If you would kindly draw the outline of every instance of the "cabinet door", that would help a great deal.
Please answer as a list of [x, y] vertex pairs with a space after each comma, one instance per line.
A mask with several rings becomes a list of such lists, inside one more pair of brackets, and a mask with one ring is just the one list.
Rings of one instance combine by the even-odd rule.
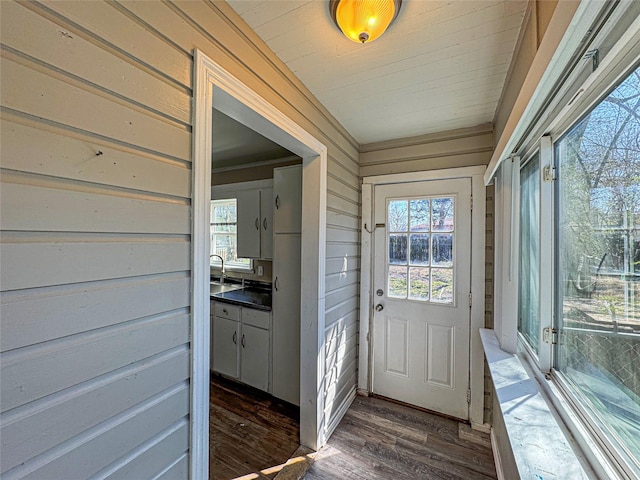
[[273, 188], [263, 188], [260, 193], [260, 208], [262, 220], [261, 229], [261, 258], [269, 260], [272, 259], [273, 251]]
[[302, 165], [293, 166], [276, 168], [274, 170], [274, 184], [273, 188], [274, 204], [274, 233], [301, 233], [302, 193]]
[[213, 322], [212, 362], [213, 371], [235, 378], [239, 378], [239, 337], [240, 333], [239, 329], [240, 323], [236, 321], [227, 319], [220, 317], [214, 317]]
[[272, 395], [299, 406], [300, 389], [300, 307], [301, 287], [300, 264], [301, 238], [299, 234], [275, 234], [274, 240], [273, 283], [272, 312], [272, 339], [273, 343], [272, 366]]
[[237, 201], [237, 256], [241, 258], [260, 258], [260, 231], [261, 227], [260, 200], [260, 190], [255, 190], [244, 190], [238, 191], [236, 195]]
[[264, 391], [268, 391], [269, 367], [269, 331], [248, 325], [243, 324], [241, 342], [241, 372], [240, 379], [242, 382]]

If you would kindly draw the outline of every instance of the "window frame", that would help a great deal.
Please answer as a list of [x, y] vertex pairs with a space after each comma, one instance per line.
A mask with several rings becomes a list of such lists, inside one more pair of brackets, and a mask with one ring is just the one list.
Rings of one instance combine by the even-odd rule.
[[[555, 225], [557, 214], [555, 171], [554, 143], [587, 115], [628, 75], [640, 65], [639, 17], [635, 17], [633, 28], [629, 27], [632, 16], [627, 11], [639, 12], [637, 5], [627, 4], [617, 10], [609, 20], [609, 24], [588, 41], [588, 48], [601, 50], [600, 67], [592, 72], [590, 61], [578, 62], [559, 92], [533, 120], [516, 142], [516, 150], [506, 158], [496, 176], [496, 298], [495, 314], [496, 334], [503, 349], [510, 352], [516, 352], [522, 362], [535, 378], [544, 397], [560, 419], [559, 423], [575, 441], [589, 465], [600, 478], [635, 478], [635, 471], [604, 433], [588, 409], [581, 405], [575, 393], [568, 388], [562, 373], [554, 369], [555, 349], [551, 342], [555, 335], [549, 335], [550, 343], [545, 342], [544, 328], [556, 329], [558, 307], [555, 289], [557, 240]], [[519, 281], [516, 288], [518, 299], [514, 302], [510, 297], [513, 293], [511, 263], [519, 251], [519, 168], [519, 156], [528, 160], [537, 148], [540, 152], [540, 331], [538, 356], [531, 350], [518, 331], [518, 317], [513, 313], [519, 311]], [[511, 238], [508, 231], [514, 228], [518, 235], [516, 239]], [[508, 163], [515, 163], [512, 175]], [[500, 246], [511, 253], [498, 252]], [[516, 204], [518, 215], [511, 214]]]
[[[249, 264], [243, 264], [236, 262], [224, 262], [224, 272], [235, 272], [242, 273], [253, 272], [253, 259], [249, 259]], [[212, 198], [210, 202], [210, 214], [215, 202], [231, 201], [232, 199], [236, 204], [236, 231], [234, 235], [236, 239], [236, 253], [237, 251], [237, 225], [238, 221], [237, 216], [237, 199], [234, 195], [229, 195], [225, 198]], [[222, 267], [220, 260], [216, 258], [211, 257], [214, 253], [210, 251], [210, 269], [220, 270]], [[213, 225], [210, 221], [210, 232]]]

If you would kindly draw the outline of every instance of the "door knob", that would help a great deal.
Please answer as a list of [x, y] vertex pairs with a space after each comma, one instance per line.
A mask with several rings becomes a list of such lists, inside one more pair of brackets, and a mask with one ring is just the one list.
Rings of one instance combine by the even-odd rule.
[[378, 312], [382, 311], [383, 309], [384, 308], [382, 304], [378, 304], [375, 306], [375, 310]]

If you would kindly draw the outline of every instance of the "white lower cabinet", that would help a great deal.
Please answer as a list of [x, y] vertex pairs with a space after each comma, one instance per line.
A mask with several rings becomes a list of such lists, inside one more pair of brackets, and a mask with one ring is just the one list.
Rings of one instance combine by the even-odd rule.
[[211, 301], [212, 338], [211, 343], [211, 369], [216, 372], [238, 380], [261, 390], [270, 391], [270, 384], [269, 380], [271, 361], [270, 351], [271, 337], [271, 313], [224, 303]]

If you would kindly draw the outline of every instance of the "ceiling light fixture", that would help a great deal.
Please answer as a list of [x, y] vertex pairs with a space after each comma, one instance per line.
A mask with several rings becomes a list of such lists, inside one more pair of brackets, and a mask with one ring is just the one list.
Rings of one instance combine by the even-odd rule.
[[355, 42], [368, 43], [381, 36], [397, 17], [403, 0], [330, 0], [330, 11], [332, 19], [345, 36]]

